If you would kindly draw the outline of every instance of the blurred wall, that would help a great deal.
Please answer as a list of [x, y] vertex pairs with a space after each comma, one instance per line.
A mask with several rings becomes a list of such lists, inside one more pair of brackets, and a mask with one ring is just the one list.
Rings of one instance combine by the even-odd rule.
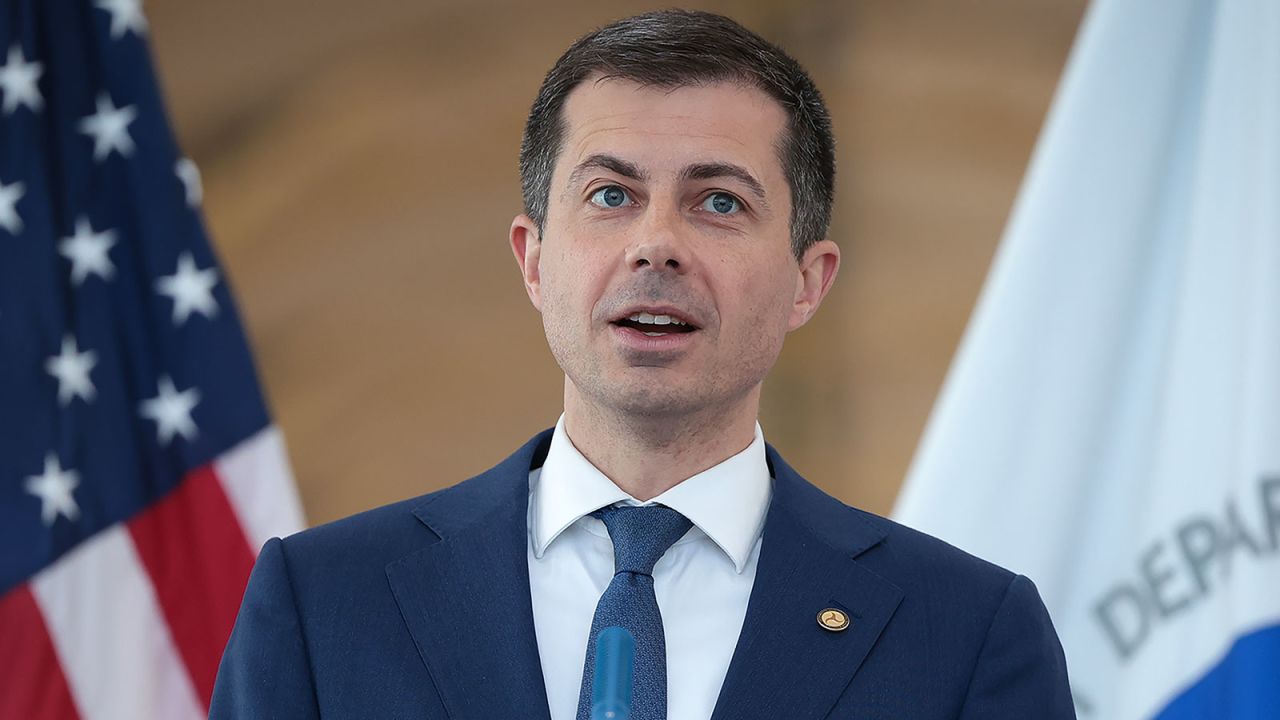
[[[148, 0], [153, 47], [178, 136], [204, 172], [206, 219], [241, 307], [275, 416], [285, 431], [308, 518], [313, 524], [455, 483], [493, 464], [558, 416], [563, 385], [506, 245], [507, 226], [521, 207], [516, 162], [523, 120], [543, 74], [573, 38], [612, 19], [667, 3], [420, 0], [220, 0]], [[985, 273], [1084, 8], [1084, 0], [727, 0], [687, 4], [727, 13], [789, 50], [814, 76], [834, 115], [839, 167], [832, 236], [845, 251], [841, 277], [815, 320], [792, 336], [766, 387], [762, 422], [767, 438], [808, 478], [849, 503], [888, 513]]]

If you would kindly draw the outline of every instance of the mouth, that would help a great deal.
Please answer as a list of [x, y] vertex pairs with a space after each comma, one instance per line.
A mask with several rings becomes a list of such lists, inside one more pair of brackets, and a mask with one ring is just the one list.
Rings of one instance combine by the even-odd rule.
[[633, 308], [611, 321], [613, 326], [634, 332], [647, 337], [663, 337], [673, 335], [687, 335], [700, 329], [694, 322], [679, 312], [668, 308]]

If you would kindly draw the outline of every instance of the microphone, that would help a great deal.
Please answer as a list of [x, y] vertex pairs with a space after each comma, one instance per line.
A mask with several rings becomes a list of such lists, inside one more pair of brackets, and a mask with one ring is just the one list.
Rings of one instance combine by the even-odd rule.
[[600, 632], [596, 645], [596, 659], [591, 706], [591, 720], [630, 720], [633, 684], [633, 671], [635, 644], [633, 635], [621, 626], [610, 626]]

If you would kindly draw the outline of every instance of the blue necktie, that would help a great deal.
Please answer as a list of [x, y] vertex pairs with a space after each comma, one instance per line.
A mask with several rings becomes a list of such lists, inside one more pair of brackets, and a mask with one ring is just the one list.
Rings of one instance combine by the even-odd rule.
[[635, 638], [634, 684], [632, 698], [631, 720], [665, 720], [667, 707], [667, 681], [665, 639], [662, 620], [655, 596], [652, 570], [659, 559], [693, 524], [676, 510], [661, 505], [608, 507], [593, 514], [605, 523], [614, 546], [615, 575], [598, 602], [589, 638], [576, 720], [590, 720], [596, 641], [602, 629], [616, 625], [628, 629]]

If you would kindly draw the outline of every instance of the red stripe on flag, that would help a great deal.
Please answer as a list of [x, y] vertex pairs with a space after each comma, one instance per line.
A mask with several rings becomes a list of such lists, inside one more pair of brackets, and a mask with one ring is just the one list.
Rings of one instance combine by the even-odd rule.
[[55, 650], [36, 602], [28, 586], [24, 584], [15, 588], [0, 598], [0, 720], [75, 720], [78, 714]]
[[233, 627], [255, 556], [212, 467], [207, 466], [190, 473], [175, 491], [127, 523], [138, 553], [156, 589], [158, 602], [198, 694], [208, 709], [220, 657]]

